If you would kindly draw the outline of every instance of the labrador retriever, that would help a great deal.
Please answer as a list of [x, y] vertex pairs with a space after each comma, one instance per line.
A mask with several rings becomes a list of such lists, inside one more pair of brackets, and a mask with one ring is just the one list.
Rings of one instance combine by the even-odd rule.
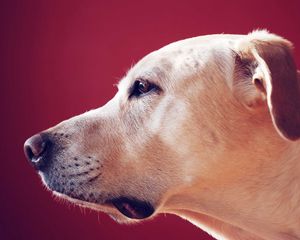
[[275, 240], [300, 240], [300, 140], [300, 79], [292, 53], [292, 43], [263, 29], [245, 35], [229, 35], [225, 34], [202, 36], [175, 42], [149, 54], [137, 63], [118, 84], [118, 93], [105, 106], [74, 117], [28, 139], [24, 147], [26, 156], [42, 178], [43, 183], [56, 195], [77, 204], [107, 213], [119, 222], [129, 223], [151, 218], [160, 213], [175, 214], [190, 221], [218, 239]]

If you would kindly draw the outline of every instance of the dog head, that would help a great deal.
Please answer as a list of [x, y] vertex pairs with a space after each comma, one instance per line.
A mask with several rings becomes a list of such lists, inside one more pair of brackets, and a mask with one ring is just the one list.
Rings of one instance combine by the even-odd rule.
[[183, 194], [187, 195], [193, 191], [204, 191], [209, 188], [217, 192], [224, 184], [239, 181], [240, 177], [251, 173], [259, 163], [255, 161], [250, 161], [251, 151], [262, 154], [274, 138], [277, 142], [286, 141], [275, 132], [288, 139], [297, 140], [300, 136], [300, 115], [299, 82], [295, 65], [291, 53], [291, 46], [288, 41], [264, 31], [244, 35], [213, 35], [184, 40], [169, 45], [148, 55], [135, 65], [118, 84], [119, 91], [112, 100], [102, 107], [64, 121], [58, 125], [28, 139], [25, 144], [25, 152], [29, 160], [38, 171], [44, 184], [57, 195], [79, 204], [108, 213], [119, 221], [130, 221], [147, 218], [161, 212], [167, 212], [179, 206], [183, 209], [184, 203], [174, 200]]

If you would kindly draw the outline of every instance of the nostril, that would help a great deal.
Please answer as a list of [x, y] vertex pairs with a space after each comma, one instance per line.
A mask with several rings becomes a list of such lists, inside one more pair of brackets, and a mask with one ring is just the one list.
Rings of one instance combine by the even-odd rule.
[[28, 145], [24, 145], [24, 149], [25, 155], [29, 161], [30, 160], [34, 157], [34, 155], [32, 151], [30, 146]]
[[24, 145], [24, 151], [25, 155], [32, 165], [36, 168], [40, 170], [40, 169], [44, 164], [45, 166], [46, 157], [44, 153], [46, 153], [50, 141], [44, 138], [43, 138], [41, 134], [37, 134], [27, 140]]
[[45, 142], [40, 134], [36, 134], [27, 140], [24, 145], [24, 149], [25, 153], [29, 159], [32, 159], [34, 157], [39, 157], [45, 149], [46, 145]]

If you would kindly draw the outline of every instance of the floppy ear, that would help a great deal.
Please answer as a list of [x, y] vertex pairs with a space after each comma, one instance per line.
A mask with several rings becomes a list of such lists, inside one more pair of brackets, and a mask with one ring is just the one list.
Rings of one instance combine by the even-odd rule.
[[[237, 54], [236, 59], [235, 83], [239, 89], [243, 88], [244, 99], [247, 106], [254, 108], [266, 101], [272, 118], [273, 123], [280, 135], [290, 140], [298, 140], [300, 136], [300, 73], [297, 69], [292, 54], [292, 46], [290, 42], [282, 38], [264, 31], [257, 31], [246, 36], [246, 39], [239, 43], [236, 50]], [[248, 79], [248, 86], [245, 87], [245, 79]], [[244, 86], [240, 86], [242, 83]]]

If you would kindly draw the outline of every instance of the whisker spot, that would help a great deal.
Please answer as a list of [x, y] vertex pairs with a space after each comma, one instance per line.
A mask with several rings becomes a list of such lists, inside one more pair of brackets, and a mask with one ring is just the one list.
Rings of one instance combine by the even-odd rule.
[[88, 182], [90, 183], [98, 179], [100, 175], [99, 173], [97, 176], [96, 174], [96, 176], [89, 179]]

